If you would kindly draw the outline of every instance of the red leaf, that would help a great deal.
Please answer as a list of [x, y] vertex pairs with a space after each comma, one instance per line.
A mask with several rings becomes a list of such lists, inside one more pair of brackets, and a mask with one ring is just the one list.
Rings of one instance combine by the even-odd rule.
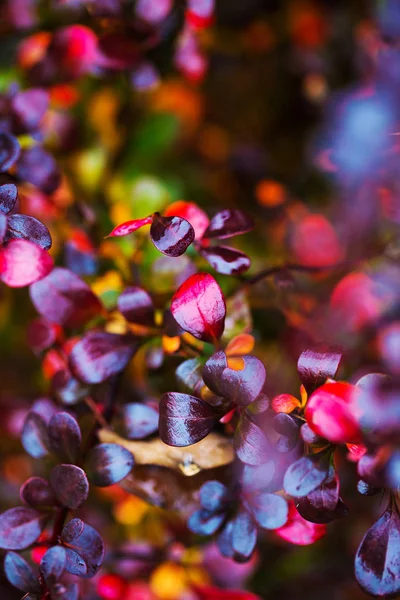
[[226, 313], [225, 299], [219, 286], [216, 281], [211, 275], [204, 273], [199, 273], [191, 276], [184, 282], [173, 296], [171, 304], [171, 311], [175, 319], [182, 329], [192, 334], [193, 336], [206, 342], [213, 342], [221, 337], [223, 332]]
[[7, 246], [1, 249], [0, 254], [0, 268], [1, 278], [9, 287], [23, 287], [31, 284], [46, 276], [53, 269], [53, 260], [47, 252], [34, 243], [27, 240], [17, 239], [9, 242]]
[[326, 525], [312, 523], [303, 519], [297, 511], [293, 503], [290, 503], [288, 522], [282, 527], [276, 530], [275, 533], [281, 538], [293, 544], [303, 546], [313, 544], [326, 534]]
[[124, 236], [128, 235], [132, 233], [146, 225], [151, 225], [152, 221], [152, 215], [142, 219], [138, 219], [125, 222], [115, 227], [107, 237]]

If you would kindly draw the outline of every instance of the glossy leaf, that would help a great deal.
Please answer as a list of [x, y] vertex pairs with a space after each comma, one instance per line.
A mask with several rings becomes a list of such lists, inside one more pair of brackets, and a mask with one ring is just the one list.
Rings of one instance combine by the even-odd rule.
[[251, 265], [251, 260], [247, 255], [240, 251], [230, 247], [222, 246], [213, 246], [215, 247], [203, 248], [201, 250], [201, 254], [207, 261], [218, 273], [226, 275], [238, 275], [248, 270]]
[[203, 509], [211, 512], [221, 510], [226, 507], [226, 506], [229, 501], [229, 491], [225, 485], [218, 481], [209, 481], [204, 483], [200, 489], [199, 496], [200, 503]]
[[165, 216], [176, 216], [181, 217], [190, 223], [195, 231], [195, 239], [200, 241], [209, 224], [209, 219], [206, 213], [199, 207], [195, 203], [182, 201], [177, 201], [168, 206], [164, 213]]
[[117, 483], [126, 477], [132, 469], [134, 465], [134, 457], [127, 449], [117, 444], [109, 443], [104, 443], [95, 446], [90, 451], [85, 464], [90, 482], [97, 486], [102, 487], [108, 486]]
[[294, 545], [305, 546], [313, 544], [326, 534], [326, 525], [312, 523], [304, 519], [297, 511], [293, 503], [291, 503], [289, 510], [289, 518], [284, 526], [276, 530], [276, 534], [282, 539]]
[[257, 465], [262, 464], [268, 460], [268, 456], [271, 450], [270, 445], [262, 430], [246, 416], [243, 416], [237, 427], [234, 439], [234, 445], [235, 451], [239, 459], [243, 462], [250, 465]]
[[47, 252], [34, 243], [27, 240], [20, 239], [10, 240], [6, 247], [0, 249], [0, 276], [3, 282], [9, 286], [17, 288], [29, 285], [41, 279], [50, 273], [53, 267], [53, 260]]
[[258, 397], [262, 390], [266, 379], [266, 373], [264, 365], [260, 360], [253, 356], [244, 356], [240, 359], [242, 368], [237, 370], [228, 367], [228, 362], [224, 351], [219, 351], [210, 358], [205, 365], [203, 371], [203, 379], [207, 386], [215, 393], [233, 402], [239, 406], [244, 407], [250, 404]]
[[40, 477], [31, 477], [21, 486], [20, 493], [21, 500], [32, 507], [44, 507], [52, 506], [56, 501], [55, 496], [47, 480]]
[[252, 230], [254, 226], [253, 220], [248, 215], [242, 211], [237, 209], [227, 209], [217, 213], [211, 220], [209, 225], [204, 235], [204, 238], [209, 239], [217, 238], [222, 239], [227, 238], [248, 232]]
[[43, 557], [40, 563], [40, 571], [47, 585], [52, 586], [60, 579], [65, 569], [66, 563], [66, 553], [64, 547], [57, 545], [50, 548]]
[[194, 240], [195, 236], [194, 230], [190, 223], [184, 219], [176, 216], [168, 217], [161, 217], [157, 212], [153, 217], [153, 221], [150, 228], [150, 236], [153, 243], [159, 251], [168, 256], [173, 257], [180, 257]]
[[74, 510], [78, 508], [84, 503], [88, 496], [89, 488], [89, 484], [84, 471], [78, 466], [71, 464], [61, 464], [54, 466], [50, 473], [50, 482], [57, 499], [63, 506]]
[[[87, 569], [86, 575], [80, 575], [86, 578], [92, 578], [99, 569], [102, 563], [104, 555], [104, 544], [102, 539], [98, 532], [92, 527], [84, 522], [84, 528], [76, 527], [73, 521], [77, 520], [73, 518], [65, 527], [61, 535], [62, 539], [69, 549], [78, 554], [83, 560], [86, 565]], [[74, 530], [74, 538], [70, 533]]]
[[41, 514], [32, 508], [22, 507], [16, 507], [8, 510], [0, 515], [0, 548], [11, 550], [21, 550], [27, 548], [39, 538], [43, 528], [43, 518]]
[[208, 435], [217, 422], [220, 415], [211, 405], [200, 399], [186, 394], [170, 392], [163, 395], [160, 402], [160, 410], [159, 433], [163, 442], [172, 446], [188, 446], [201, 440]]
[[154, 325], [154, 307], [153, 302], [149, 294], [143, 289], [135, 286], [131, 286], [126, 288], [120, 295], [118, 299], [118, 309], [129, 322], [136, 323], [142, 325]]
[[334, 472], [331, 473], [325, 481], [316, 489], [308, 495], [302, 498], [297, 499], [295, 503], [297, 510], [302, 517], [308, 521], [322, 524], [331, 522], [339, 518], [345, 517], [347, 513], [347, 509], [339, 496], [339, 482]]
[[45, 250], [50, 250], [52, 243], [52, 241], [50, 233], [47, 227], [39, 220], [32, 216], [21, 214], [13, 214], [8, 217], [6, 241], [13, 239], [24, 239], [33, 242]]
[[13, 136], [6, 132], [2, 131], [0, 133], [0, 172], [4, 172], [11, 168], [20, 156], [20, 146], [17, 139]]
[[39, 593], [41, 590], [38, 578], [33, 571], [30, 565], [18, 554], [14, 552], [7, 552], [4, 561], [4, 572], [9, 582], [15, 587], [24, 592]]
[[303, 456], [292, 464], [287, 470], [284, 477], [284, 489], [287, 494], [298, 498], [306, 496], [316, 489], [318, 486], [324, 482], [328, 475], [329, 469], [329, 461], [327, 455], [319, 456], [314, 457]]
[[57, 412], [50, 420], [48, 426], [49, 446], [51, 451], [63, 460], [74, 463], [77, 459], [80, 452], [82, 438], [80, 428], [75, 418], [67, 412]]
[[133, 338], [105, 332], [101, 331], [90, 331], [84, 335], [78, 343], [73, 348], [70, 357], [70, 363], [71, 369], [78, 379], [86, 383], [94, 384], [102, 382], [125, 368], [135, 352], [137, 345]]
[[280, 528], [287, 522], [288, 518], [289, 510], [287, 501], [281, 496], [266, 492], [260, 492], [248, 495], [246, 505], [257, 522], [263, 529], [274, 530]]
[[355, 403], [358, 390], [350, 384], [338, 382], [327, 383], [320, 387], [312, 394], [307, 403], [306, 407], [305, 416], [308, 424], [314, 432], [334, 443], [352, 443], [356, 444], [362, 441], [362, 437], [360, 425], [357, 418], [357, 409]]
[[18, 191], [16, 185], [12, 183], [5, 183], [0, 186], [0, 212], [6, 215], [10, 213], [13, 209], [17, 201]]
[[325, 348], [319, 349], [310, 349], [303, 351], [298, 360], [297, 367], [300, 379], [306, 390], [310, 394], [318, 387], [324, 384], [328, 378], [334, 378], [338, 370], [342, 356], [341, 351]]
[[198, 358], [194, 358], [183, 361], [177, 368], [175, 374], [179, 389], [184, 392], [200, 394], [201, 390], [204, 385], [202, 377], [202, 373], [203, 367]]
[[376, 523], [366, 533], [358, 549], [355, 560], [355, 571], [356, 579], [365, 592], [371, 595], [388, 598], [397, 597], [400, 592], [400, 517], [397, 509], [391, 502], [387, 509]]
[[21, 434], [21, 441], [24, 448], [33, 458], [41, 458], [47, 455], [49, 451], [49, 444], [47, 426], [43, 418], [35, 412], [30, 412], [27, 416]]
[[116, 237], [129, 235], [142, 227], [146, 225], [151, 225], [152, 221], [152, 216], [150, 216], [145, 218], [128, 221], [121, 224], [114, 228], [111, 232], [107, 237]]
[[274, 411], [278, 413], [282, 413], [289, 414], [301, 406], [300, 401], [295, 397], [289, 394], [280, 394], [282, 395], [275, 396], [271, 402], [271, 406]]
[[86, 564], [84, 560], [78, 553], [73, 550], [69, 548], [65, 548], [65, 554], [66, 560], [65, 565], [65, 569], [68, 573], [79, 576], [79, 577], [83, 577], [87, 575], [88, 569]]
[[102, 306], [98, 299], [87, 284], [70, 270], [56, 267], [48, 276], [34, 284], [30, 288], [30, 297], [36, 309], [42, 316], [47, 318], [54, 323], [73, 328], [79, 327], [92, 318], [100, 314], [102, 310]]
[[37, 187], [46, 194], [51, 194], [59, 187], [61, 179], [61, 175], [54, 157], [40, 146], [37, 145], [30, 148], [23, 150], [17, 164], [16, 172], [18, 177], [22, 180], [30, 183]]
[[171, 304], [171, 311], [175, 319], [182, 329], [189, 332], [195, 337], [204, 341], [211, 343], [220, 338], [223, 332], [226, 312], [225, 300], [219, 286], [215, 280], [211, 275], [204, 273], [199, 273], [191, 276], [183, 283], [174, 295]]
[[122, 427], [124, 436], [131, 440], [138, 439], [144, 439], [158, 430], [159, 413], [154, 408], [148, 405], [140, 403], [130, 403], [122, 406], [120, 411], [122, 423]]

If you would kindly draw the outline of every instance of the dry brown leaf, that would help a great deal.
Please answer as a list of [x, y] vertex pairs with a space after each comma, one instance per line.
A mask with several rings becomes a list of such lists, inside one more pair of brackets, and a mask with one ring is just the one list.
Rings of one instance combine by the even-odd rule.
[[220, 467], [230, 463], [235, 459], [232, 444], [229, 439], [217, 433], [210, 433], [206, 438], [195, 444], [183, 448], [169, 446], [163, 443], [161, 439], [157, 438], [146, 441], [133, 441], [120, 437], [116, 433], [106, 429], [101, 429], [98, 434], [101, 443], [117, 443], [127, 449], [134, 455], [136, 465], [155, 465], [177, 470], [187, 476], [195, 475], [201, 471]]

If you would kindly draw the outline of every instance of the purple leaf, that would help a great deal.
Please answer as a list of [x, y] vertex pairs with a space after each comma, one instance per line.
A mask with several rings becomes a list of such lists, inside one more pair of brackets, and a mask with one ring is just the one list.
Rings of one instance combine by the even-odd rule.
[[0, 250], [0, 276], [4, 283], [11, 287], [22, 287], [27, 286], [35, 282], [49, 274], [53, 267], [53, 260], [47, 252], [37, 245], [29, 241], [21, 239], [10, 240], [10, 242]]
[[308, 495], [302, 498], [297, 499], [295, 503], [296, 509], [303, 518], [311, 522], [321, 524], [329, 523], [336, 519], [344, 517], [347, 513], [347, 509], [339, 496], [339, 481], [333, 469], [331, 469], [331, 472], [327, 479], [316, 489]]
[[50, 548], [44, 555], [40, 563], [40, 571], [47, 585], [51, 587], [59, 580], [64, 572], [66, 565], [66, 553], [64, 547], [57, 545]]
[[129, 322], [136, 323], [143, 325], [154, 325], [154, 309], [153, 302], [149, 294], [143, 289], [138, 287], [130, 286], [125, 289], [118, 298], [118, 309]]
[[284, 489], [287, 494], [297, 498], [306, 496], [316, 489], [321, 484], [326, 480], [329, 470], [329, 461], [326, 454], [322, 456], [318, 455], [314, 457], [303, 456], [292, 464], [287, 470], [284, 477]]
[[239, 459], [244, 463], [255, 466], [267, 462], [271, 449], [269, 442], [260, 428], [256, 425], [245, 415], [244, 415], [239, 422], [234, 439], [234, 449]]
[[16, 185], [12, 183], [6, 183], [0, 186], [0, 212], [6, 215], [10, 213], [13, 209], [17, 201], [18, 191]]
[[297, 367], [300, 379], [309, 395], [318, 387], [324, 384], [328, 378], [334, 378], [337, 372], [342, 356], [341, 352], [337, 350], [325, 348], [310, 349], [303, 351], [298, 360]]
[[263, 528], [270, 530], [278, 529], [284, 525], [288, 519], [289, 510], [287, 501], [281, 496], [266, 492], [260, 492], [249, 495], [246, 500], [246, 505], [259, 525]]
[[141, 228], [146, 225], [151, 225], [153, 217], [151, 216], [144, 218], [125, 222], [115, 227], [107, 237], [124, 236], [128, 235]]
[[400, 592], [400, 517], [395, 504], [391, 502], [380, 518], [366, 533], [358, 549], [355, 560], [355, 573], [357, 581], [365, 592], [370, 595], [388, 598], [397, 597]]
[[39, 314], [53, 322], [71, 328], [79, 327], [102, 312], [102, 306], [98, 299], [87, 284], [71, 271], [67, 269], [56, 267], [48, 276], [34, 284], [30, 288], [30, 294], [32, 302]]
[[76, 461], [80, 452], [82, 438], [80, 428], [75, 418], [67, 412], [59, 412], [52, 416], [48, 425], [49, 445], [50, 450], [62, 459], [72, 463]]
[[204, 341], [213, 343], [220, 338], [223, 332], [226, 312], [225, 299], [219, 286], [215, 280], [211, 275], [204, 273], [199, 273], [191, 276], [182, 284], [172, 298], [171, 309], [173, 316], [182, 329], [189, 332], [195, 337]]
[[0, 132], [0, 172], [4, 172], [11, 168], [20, 156], [20, 146], [17, 139], [13, 136], [3, 131], [4, 132]]
[[190, 244], [194, 241], [195, 233], [191, 224], [183, 218], [174, 216], [170, 217], [162, 217], [157, 213], [154, 214], [150, 230], [150, 236], [153, 243], [158, 250], [164, 254], [171, 257], [179, 257], [185, 252]]
[[1, 212], [0, 213], [0, 244], [4, 244], [3, 243], [6, 237], [8, 221], [7, 216]]
[[227, 399], [241, 407], [245, 407], [255, 400], [259, 395], [265, 383], [266, 373], [264, 365], [260, 360], [253, 356], [242, 356], [243, 369], [239, 370], [232, 369], [228, 367], [227, 357], [223, 351], [219, 351], [210, 358], [205, 365], [203, 371], [203, 379], [207, 386], [215, 393]]
[[295, 448], [297, 444], [299, 436], [299, 427], [294, 418], [288, 414], [280, 413], [273, 418], [273, 427], [277, 433], [281, 434], [275, 445], [276, 449], [280, 452], [285, 453], [289, 452]]
[[155, 409], [148, 405], [139, 403], [130, 403], [122, 406], [120, 410], [122, 422], [123, 435], [130, 439], [143, 439], [154, 433], [158, 428], [159, 414]]
[[242, 273], [249, 269], [251, 265], [251, 260], [246, 254], [233, 248], [224, 246], [213, 246], [215, 247], [202, 248], [200, 252], [201, 254], [207, 261], [218, 273], [226, 275], [237, 275]]
[[90, 451], [85, 464], [89, 479], [91, 483], [99, 487], [105, 487], [117, 483], [126, 477], [130, 472], [134, 465], [134, 456], [126, 449], [118, 444], [108, 443], [104, 443], [95, 446]]
[[38, 578], [27, 561], [18, 554], [14, 552], [7, 552], [4, 562], [4, 572], [9, 582], [15, 587], [23, 592], [40, 593], [41, 589]]
[[43, 418], [35, 412], [30, 412], [26, 417], [22, 431], [21, 437], [21, 441], [24, 448], [33, 458], [41, 458], [45, 456], [49, 453], [49, 444], [47, 426]]
[[121, 371], [126, 367], [133, 355], [138, 345], [133, 338], [129, 336], [123, 336], [100, 331], [90, 331], [82, 337], [80, 341], [73, 347], [70, 357], [70, 365], [71, 369], [78, 379], [86, 383], [94, 384], [103, 382], [113, 375]]
[[56, 326], [46, 319], [40, 317], [35, 319], [28, 325], [27, 336], [28, 343], [34, 352], [39, 354], [53, 345], [57, 338], [57, 330]]
[[[86, 575], [81, 574], [80, 577], [91, 578], [96, 574], [102, 563], [104, 555], [104, 544], [102, 539], [98, 532], [92, 527], [85, 523], [83, 527], [72, 540], [70, 535], [67, 536], [68, 540], [66, 540], [65, 529], [68, 528], [70, 533], [71, 527], [70, 522], [63, 531], [61, 537], [66, 547], [79, 555], [83, 560], [86, 565], [87, 569]], [[71, 573], [70, 566], [67, 564], [67, 570]]]
[[70, 464], [62, 464], [54, 466], [50, 473], [50, 482], [57, 499], [63, 506], [74, 510], [78, 508], [84, 503], [88, 496], [89, 488], [89, 484], [84, 471], [78, 466]]
[[206, 239], [210, 239], [217, 238], [222, 239], [231, 237], [251, 231], [254, 226], [253, 220], [248, 215], [242, 211], [237, 209], [227, 209], [217, 213], [211, 220], [209, 225], [203, 237]]
[[215, 533], [222, 524], [225, 518], [225, 514], [214, 514], [213, 512], [202, 509], [195, 512], [188, 518], [187, 525], [189, 530], [198, 535], [209, 536]]
[[58, 583], [51, 590], [53, 600], [79, 600], [79, 584], [75, 583], [66, 585]]
[[56, 501], [54, 494], [47, 480], [40, 477], [32, 477], [24, 482], [20, 489], [20, 497], [23, 502], [33, 507], [48, 507], [54, 505]]
[[38, 128], [42, 119], [44, 116], [48, 107], [49, 101], [48, 93], [44, 90], [39, 88], [32, 88], [25, 91], [17, 93], [12, 100], [12, 107], [14, 115], [17, 120], [17, 124], [22, 131], [29, 132]]
[[23, 151], [17, 164], [16, 171], [18, 177], [22, 180], [30, 183], [37, 187], [46, 194], [52, 194], [58, 187], [61, 180], [61, 175], [54, 157], [46, 151], [40, 146], [34, 146]]
[[6, 240], [17, 239], [25, 239], [34, 243], [45, 250], [50, 250], [52, 243], [52, 241], [50, 233], [47, 227], [39, 220], [32, 216], [21, 214], [13, 214], [8, 217]]
[[272, 459], [267, 462], [258, 466], [245, 465], [242, 474], [241, 483], [242, 481], [242, 490], [244, 495], [248, 495], [257, 494], [261, 492], [269, 492], [274, 491], [271, 486], [273, 485], [276, 473], [276, 468], [275, 463]]
[[61, 536], [62, 541], [69, 543], [75, 539], [80, 536], [84, 528], [85, 524], [81, 519], [77, 518], [72, 518], [64, 527]]
[[159, 433], [163, 442], [172, 446], [187, 446], [196, 443], [208, 435], [221, 416], [211, 405], [200, 399], [186, 394], [170, 392], [163, 395], [160, 402], [160, 410]]
[[212, 512], [225, 509], [229, 500], [229, 491], [225, 485], [218, 481], [213, 481], [205, 482], [200, 489], [199, 495], [200, 503], [203, 509]]
[[8, 510], [0, 515], [0, 548], [11, 550], [21, 550], [27, 548], [39, 538], [43, 528], [43, 516], [34, 509], [25, 507], [16, 507]]

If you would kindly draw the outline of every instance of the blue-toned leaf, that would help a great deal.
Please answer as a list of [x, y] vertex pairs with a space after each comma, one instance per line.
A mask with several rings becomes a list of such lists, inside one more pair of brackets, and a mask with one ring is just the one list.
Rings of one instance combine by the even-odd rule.
[[236, 559], [240, 561], [247, 561], [251, 556], [255, 547], [257, 539], [257, 528], [253, 519], [246, 510], [241, 509], [237, 514], [232, 521], [232, 547]]
[[87, 566], [85, 562], [81, 556], [75, 551], [67, 547], [65, 549], [65, 555], [66, 559], [65, 566], [65, 570], [71, 574], [76, 575], [80, 577], [84, 577], [88, 571]]
[[80, 507], [88, 497], [89, 485], [85, 472], [78, 466], [70, 464], [62, 464], [54, 466], [50, 473], [50, 482], [57, 499], [63, 506], [74, 510]]
[[201, 506], [206, 510], [211, 512], [223, 509], [229, 501], [229, 491], [225, 485], [218, 481], [214, 481], [205, 482], [200, 489], [199, 496]]
[[27, 548], [37, 540], [41, 533], [43, 528], [44, 522], [43, 516], [34, 509], [26, 507], [16, 507], [8, 510], [0, 515], [0, 548], [11, 550], [21, 550]]
[[14, 552], [7, 552], [4, 562], [4, 572], [9, 582], [15, 587], [24, 592], [40, 593], [41, 588], [37, 577], [29, 564], [18, 554]]
[[121, 406], [121, 412], [123, 435], [129, 439], [142, 439], [154, 433], [158, 428], [159, 414], [155, 409], [148, 405], [139, 403], [131, 403]]
[[11, 168], [20, 156], [20, 146], [16, 137], [13, 136], [6, 132], [2, 131], [0, 134], [0, 172], [4, 172]]
[[57, 545], [50, 548], [44, 555], [40, 563], [40, 571], [47, 585], [52, 586], [60, 579], [66, 567], [66, 551], [62, 546]]
[[49, 446], [51, 451], [58, 455], [61, 459], [72, 463], [76, 461], [79, 455], [82, 441], [80, 428], [75, 418], [67, 412], [59, 412], [52, 416], [48, 425]]
[[34, 458], [41, 458], [45, 456], [49, 453], [49, 444], [47, 426], [43, 418], [35, 412], [30, 412], [27, 416], [24, 424], [21, 436], [21, 442], [25, 450]]
[[270, 445], [262, 430], [256, 425], [245, 415], [244, 415], [239, 422], [234, 439], [234, 449], [239, 459], [243, 462], [250, 465], [259, 465], [267, 462], [271, 451]]
[[187, 523], [188, 528], [194, 533], [201, 535], [208, 536], [214, 534], [222, 524], [226, 516], [223, 513], [215, 514], [212, 512], [205, 510], [198, 510], [191, 515], [188, 520]]
[[13, 214], [8, 217], [6, 241], [13, 239], [24, 239], [32, 242], [39, 246], [45, 250], [49, 250], [52, 245], [52, 239], [48, 228], [40, 221], [33, 216], [22, 214]]
[[323, 483], [327, 477], [329, 472], [329, 462], [326, 456], [309, 457], [304, 456], [293, 463], [287, 470], [284, 477], [284, 489], [286, 493], [294, 497], [300, 498], [306, 496], [316, 489], [319, 485]]
[[18, 191], [16, 185], [12, 183], [5, 183], [0, 186], [0, 212], [6, 215], [10, 213], [14, 207], [17, 201]]
[[270, 530], [278, 529], [283, 526], [287, 522], [289, 511], [287, 501], [281, 496], [265, 492], [260, 492], [248, 496], [246, 500], [246, 505], [259, 525], [263, 528]]
[[62, 531], [61, 538], [63, 541], [68, 543], [72, 541], [79, 536], [82, 532], [84, 528], [85, 524], [81, 519], [77, 518], [73, 518], [65, 525]]
[[75, 583], [66, 585], [60, 583], [56, 583], [51, 589], [52, 599], [57, 600], [79, 600], [79, 584]]
[[[79, 555], [84, 561], [87, 567], [87, 573], [83, 576], [86, 578], [91, 578], [97, 573], [102, 563], [104, 556], [104, 544], [102, 539], [98, 532], [91, 526], [85, 523], [83, 528], [79, 534], [74, 539], [64, 543], [66, 547]], [[61, 537], [64, 542], [65, 536], [65, 527]], [[67, 563], [67, 570], [71, 572], [69, 565]], [[72, 529], [70, 525], [68, 529]]]
[[99, 487], [103, 487], [115, 484], [125, 478], [130, 472], [134, 465], [134, 456], [126, 449], [118, 444], [108, 443], [104, 443], [96, 446], [90, 451], [85, 465], [90, 482]]

